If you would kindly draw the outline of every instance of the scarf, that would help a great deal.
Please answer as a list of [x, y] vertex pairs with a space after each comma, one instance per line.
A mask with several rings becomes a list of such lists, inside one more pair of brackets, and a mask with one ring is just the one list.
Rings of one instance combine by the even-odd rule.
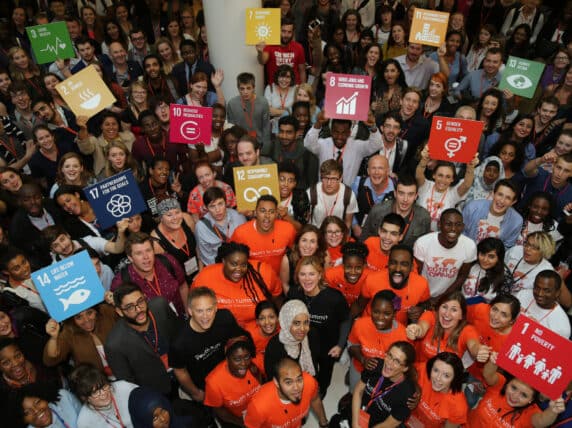
[[299, 300], [290, 300], [283, 305], [279, 314], [279, 321], [281, 329], [279, 335], [279, 340], [283, 345], [288, 355], [292, 358], [298, 360], [302, 369], [314, 377], [316, 373], [314, 366], [307, 336], [300, 342], [293, 337], [290, 331], [291, 325], [295, 317], [301, 314], [306, 314], [309, 318], [309, 312], [305, 304]]

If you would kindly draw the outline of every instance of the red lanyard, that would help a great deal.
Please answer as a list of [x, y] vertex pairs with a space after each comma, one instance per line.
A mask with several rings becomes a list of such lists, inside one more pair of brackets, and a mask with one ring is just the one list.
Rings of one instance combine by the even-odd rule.
[[412, 207], [406, 226], [403, 232], [403, 236], [405, 237], [410, 226], [414, 215], [414, 208]]
[[9, 137], [9, 142], [8, 142], [4, 140], [0, 139], [0, 144], [6, 148], [12, 155], [16, 160], [18, 159], [17, 152], [15, 148], [14, 139], [13, 137]]
[[[155, 199], [157, 197], [155, 191], [154, 186], [152, 184], [151, 179], [149, 179], [149, 188], [152, 194]], [[167, 184], [166, 186], [165, 184], [164, 189], [164, 194], [168, 194]]]
[[55, 409], [51, 408], [50, 409], [52, 412], [63, 426], [66, 428], [70, 428], [70, 427], [58, 413]]
[[[148, 85], [149, 91], [153, 96], [157, 96], [156, 95], [155, 91], [151, 83], [151, 81], [149, 81]], [[160, 93], [161, 95], [164, 91], [165, 82], [164, 81], [161, 77], [160, 80]]]
[[386, 395], [394, 388], [402, 382], [402, 381], [394, 383], [388, 387], [384, 389], [381, 388], [382, 384], [384, 380], [384, 376], [381, 376], [373, 391], [370, 399], [366, 407], [367, 411], [373, 403], [374, 402], [379, 398], [381, 398]]
[[[119, 411], [114, 397], [111, 393], [111, 398], [114, 410], [115, 415], [118, 421], [121, 428], [125, 428], [125, 426], [123, 422]], [[105, 420], [106, 424], [112, 427], [115, 427], [107, 417], [106, 415], [99, 411], [100, 410], [95, 409], [98, 414]]]
[[327, 207], [327, 205], [325, 200], [323, 197], [321, 198], [324, 205], [324, 210], [326, 211], [327, 215], [328, 216], [332, 216], [332, 214], [335, 208], [339, 195], [339, 191], [338, 191], [335, 199], [328, 212]]
[[245, 120], [246, 121], [248, 130], [252, 130], [253, 128], [254, 105], [253, 100], [249, 100], [250, 110], [247, 109], [244, 101], [241, 97], [241, 102], [244, 116]]
[[145, 335], [143, 335], [144, 340], [148, 343], [151, 348], [153, 348], [154, 352], [158, 354], [158, 340], [159, 340], [158, 336], [158, 332], [155, 319], [154, 316], [151, 311], [148, 311], [149, 316], [152, 322], [153, 327], [154, 331], [155, 339], [154, 345], [150, 342], [149, 341]]
[[[554, 306], [547, 314], [545, 314], [541, 319], [537, 320], [536, 321], [540, 324], [541, 324], [543, 320], [549, 316], [556, 308], [558, 305], [556, 302]], [[535, 302], [534, 298], [528, 305], [524, 311], [524, 314], [529, 316], [528, 311], [532, 303]]]
[[[162, 133], [161, 141], [160, 144], [163, 156], [166, 156], [166, 142], [165, 135]], [[155, 157], [155, 151], [152, 146], [152, 145], [148, 137], [144, 137], [148, 148], [152, 155], [152, 157]]]
[[438, 217], [437, 213], [442, 206], [443, 208], [443, 202], [449, 189], [447, 188], [438, 204], [436, 206], [435, 215], [433, 214], [434, 202], [433, 198], [435, 190], [436, 185], [434, 185], [432, 189], [430, 200], [427, 208], [431, 217], [431, 219], [436, 221]]
[[38, 95], [41, 95], [43, 92], [41, 88], [33, 81], [33, 78], [26, 78], [26, 80], [34, 89], [38, 91]]
[[285, 110], [285, 106], [287, 98], [289, 93], [289, 88], [284, 96], [283, 96], [279, 89], [278, 92], [280, 99], [280, 103], [282, 111], [284, 108]]
[[227, 231], [226, 236], [223, 236], [219, 230], [215, 222], [213, 225], [213, 229], [215, 233], [221, 241], [225, 242], [229, 242], [230, 234], [230, 219], [229, 222], [227, 225]]
[[60, 128], [64, 129], [73, 135], [76, 136], [78, 135], [78, 132], [77, 132], [71, 128], [67, 126], [60, 126]]
[[153, 280], [152, 282], [147, 280], [148, 279], [144, 279], [145, 283], [154, 291], [157, 296], [161, 296], [160, 284], [155, 271], [153, 271]]

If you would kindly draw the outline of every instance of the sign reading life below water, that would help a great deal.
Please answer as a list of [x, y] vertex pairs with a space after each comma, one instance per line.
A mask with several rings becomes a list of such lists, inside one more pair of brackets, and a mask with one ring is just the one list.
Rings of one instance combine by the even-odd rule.
[[58, 59], [66, 59], [75, 57], [75, 53], [71, 39], [65, 21], [60, 21], [49, 24], [39, 25], [25, 28], [28, 35], [34, 55], [38, 64], [43, 64], [52, 62]]
[[428, 145], [431, 159], [455, 162], [469, 163], [477, 152], [483, 128], [483, 122], [479, 121], [461, 119], [437, 116], [433, 118]]
[[84, 193], [95, 213], [98, 222], [102, 229], [106, 229], [114, 225], [123, 218], [127, 218], [133, 216], [146, 210], [147, 207], [131, 170], [127, 170], [122, 172], [83, 189]]
[[237, 206], [239, 210], [254, 210], [259, 197], [268, 194], [273, 195], [280, 201], [278, 175], [277, 166], [274, 162], [273, 164], [239, 167], [234, 167], [233, 170], [237, 202]]
[[409, 42], [432, 46], [439, 47], [444, 43], [448, 25], [449, 13], [423, 9], [415, 8], [410, 33]]
[[245, 45], [254, 45], [263, 42], [269, 45], [280, 45], [281, 31], [281, 12], [279, 8], [247, 8], [245, 15]]
[[173, 143], [196, 144], [203, 144], [207, 146], [211, 144], [212, 124], [212, 107], [207, 107], [193, 106], [174, 104], [170, 104], [170, 123], [169, 140]]
[[509, 89], [513, 94], [528, 98], [533, 98], [539, 81], [542, 75], [545, 65], [541, 63], [517, 57], [509, 56], [502, 74], [502, 78], [498, 88], [502, 90]]
[[530, 318], [520, 314], [497, 357], [497, 365], [533, 387], [553, 400], [559, 398], [572, 377], [572, 367], [570, 363], [570, 356], [572, 352], [572, 342], [561, 336]]
[[59, 322], [69, 318], [103, 301], [105, 291], [87, 251], [82, 251], [77, 254], [32, 273], [32, 279], [51, 317]]
[[371, 80], [371, 76], [367, 76], [347, 74], [327, 73], [326, 78], [325, 105], [325, 113], [327, 118], [345, 119], [366, 121], [368, 118], [368, 114], [370, 106]]

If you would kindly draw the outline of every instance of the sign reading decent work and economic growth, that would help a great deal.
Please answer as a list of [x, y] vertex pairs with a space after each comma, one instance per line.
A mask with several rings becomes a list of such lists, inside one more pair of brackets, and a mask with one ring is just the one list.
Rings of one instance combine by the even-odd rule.
[[251, 166], [239, 167], [234, 167], [233, 170], [237, 201], [237, 206], [239, 210], [254, 210], [257, 201], [260, 196], [268, 194], [273, 195], [279, 200], [279, 187], [277, 165], [273, 164]]
[[409, 42], [432, 46], [439, 47], [444, 43], [448, 25], [449, 13], [423, 9], [415, 8], [410, 33]]
[[201, 143], [207, 146], [211, 144], [212, 122], [212, 107], [202, 107], [174, 104], [170, 104], [170, 130], [169, 134], [170, 142], [176, 143], [193, 144], [197, 144]]
[[431, 159], [442, 160], [453, 162], [469, 163], [473, 159], [478, 148], [483, 128], [483, 122], [479, 121], [461, 119], [437, 116], [434, 116], [432, 123], [428, 145]]
[[245, 37], [245, 45], [255, 45], [264, 41], [267, 45], [280, 45], [281, 31], [281, 13], [279, 8], [246, 8]]
[[94, 67], [90, 65], [57, 85], [56, 89], [76, 116], [87, 116], [88, 118], [93, 116], [114, 103], [116, 99], [102, 79]]
[[572, 376], [572, 367], [570, 363], [570, 356], [572, 352], [572, 342], [561, 336], [530, 318], [521, 314], [514, 325], [504, 345], [498, 354], [497, 365], [533, 387], [553, 400], [561, 396]]
[[328, 118], [332, 118], [367, 121], [368, 117], [368, 113], [370, 108], [371, 76], [367, 76], [347, 74], [327, 73], [326, 78], [325, 105], [325, 113]]
[[105, 291], [87, 251], [82, 251], [70, 257], [32, 273], [32, 278], [38, 292], [51, 317], [59, 322], [71, 317], [103, 301]]
[[513, 94], [528, 98], [532, 98], [536, 90], [539, 81], [542, 75], [545, 65], [542, 63], [521, 58], [509, 56], [502, 74], [502, 78], [498, 89], [509, 89]]
[[122, 219], [133, 216], [146, 210], [147, 207], [131, 170], [127, 170], [87, 187], [83, 189], [84, 193], [95, 213], [98, 222], [103, 229], [113, 226]]
[[60, 21], [48, 24], [26, 27], [26, 29], [34, 55], [38, 64], [43, 64], [52, 62], [58, 59], [63, 59], [72, 58], [76, 56], [73, 46], [65, 21]]

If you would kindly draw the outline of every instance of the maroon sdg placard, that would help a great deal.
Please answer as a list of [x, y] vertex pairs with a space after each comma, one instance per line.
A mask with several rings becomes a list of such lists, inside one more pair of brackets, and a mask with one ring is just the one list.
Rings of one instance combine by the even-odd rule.
[[346, 74], [340, 74], [328, 72], [326, 76], [325, 104], [324, 108], [326, 116], [330, 118], [367, 121], [370, 104], [371, 83], [372, 79], [371, 76], [366, 76]]

